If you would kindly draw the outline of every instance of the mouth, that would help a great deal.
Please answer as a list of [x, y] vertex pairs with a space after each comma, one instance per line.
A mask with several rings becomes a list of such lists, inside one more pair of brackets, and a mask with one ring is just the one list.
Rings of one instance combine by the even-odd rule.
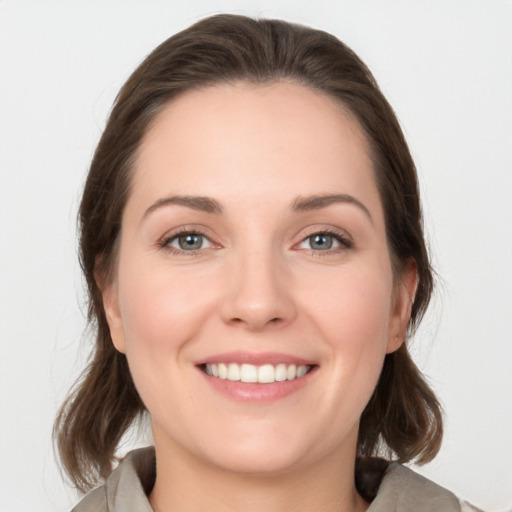
[[278, 382], [293, 381], [301, 379], [311, 372], [317, 365], [298, 364], [288, 364], [284, 363], [255, 365], [246, 363], [241, 364], [235, 363], [205, 363], [198, 366], [208, 376], [223, 380], [246, 383], [270, 384]]

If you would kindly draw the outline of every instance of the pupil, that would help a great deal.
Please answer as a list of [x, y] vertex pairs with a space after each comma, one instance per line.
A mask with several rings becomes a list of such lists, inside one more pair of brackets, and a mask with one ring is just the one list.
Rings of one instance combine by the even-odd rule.
[[331, 248], [333, 243], [333, 239], [331, 235], [328, 235], [325, 234], [321, 235], [315, 235], [312, 237], [311, 246], [314, 250], [315, 249], [327, 250]]
[[181, 249], [189, 250], [192, 249], [197, 249], [201, 248], [202, 244], [202, 235], [188, 234], [179, 237], [179, 244]]

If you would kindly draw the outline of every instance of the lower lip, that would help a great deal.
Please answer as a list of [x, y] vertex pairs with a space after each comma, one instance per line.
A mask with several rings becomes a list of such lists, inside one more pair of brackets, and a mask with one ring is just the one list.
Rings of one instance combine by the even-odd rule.
[[198, 369], [211, 387], [215, 390], [236, 401], [245, 402], [272, 402], [286, 397], [304, 388], [310, 381], [317, 368], [313, 367], [305, 376], [294, 380], [262, 384], [260, 383], [246, 383], [239, 381], [233, 381], [210, 376], [200, 369]]

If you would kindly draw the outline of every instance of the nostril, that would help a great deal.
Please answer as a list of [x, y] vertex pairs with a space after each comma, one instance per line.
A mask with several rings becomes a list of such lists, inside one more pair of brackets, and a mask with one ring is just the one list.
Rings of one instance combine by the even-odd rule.
[[285, 320], [281, 317], [275, 317], [268, 319], [261, 319], [253, 318], [246, 320], [243, 318], [238, 317], [234, 317], [229, 320], [229, 323], [233, 326], [244, 326], [250, 330], [259, 330], [267, 326], [276, 326], [280, 325]]

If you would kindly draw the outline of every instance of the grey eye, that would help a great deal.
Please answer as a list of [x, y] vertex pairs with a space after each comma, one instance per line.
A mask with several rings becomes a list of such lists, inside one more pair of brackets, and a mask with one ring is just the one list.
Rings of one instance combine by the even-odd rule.
[[332, 235], [324, 233], [319, 233], [321, 234], [316, 234], [309, 237], [307, 239], [309, 242], [310, 248], [316, 250], [328, 250], [332, 248], [335, 241], [334, 237]]
[[180, 249], [186, 251], [202, 249], [205, 239], [201, 234], [187, 233], [189, 234], [184, 234], [177, 237], [174, 240], [171, 244], [171, 246], [176, 246]]
[[182, 231], [165, 239], [160, 243], [160, 247], [169, 249], [172, 252], [176, 254], [184, 254], [188, 252], [191, 256], [195, 254], [195, 251], [202, 251], [213, 248], [214, 246], [213, 242], [205, 235], [194, 231]]

